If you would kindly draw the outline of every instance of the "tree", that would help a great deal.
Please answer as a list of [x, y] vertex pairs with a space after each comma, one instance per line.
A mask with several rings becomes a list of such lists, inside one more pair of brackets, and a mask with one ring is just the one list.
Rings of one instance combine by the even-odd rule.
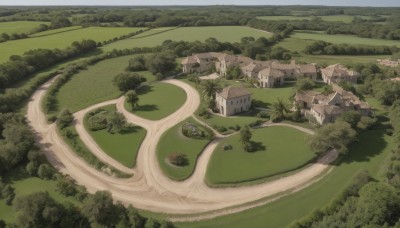
[[129, 60], [129, 64], [127, 68], [127, 70], [132, 71], [142, 71], [146, 70], [145, 61], [145, 59], [143, 55], [138, 55]]
[[311, 90], [315, 87], [315, 82], [311, 79], [306, 77], [304, 78], [300, 78], [297, 80], [295, 85], [294, 88], [296, 92], [302, 91]]
[[116, 224], [119, 218], [120, 212], [117, 207], [113, 204], [113, 200], [110, 193], [106, 191], [97, 191], [94, 195], [89, 195], [83, 203], [82, 212], [88, 219], [93, 225], [96, 224], [107, 227], [111, 227]]
[[109, 132], [112, 130], [116, 130], [114, 131], [119, 132], [126, 126], [127, 123], [125, 118], [122, 113], [117, 112], [113, 112], [108, 118], [108, 121], [107, 121], [110, 126], [109, 130], [107, 131]]
[[202, 93], [210, 98], [215, 99], [215, 95], [219, 90], [220, 92], [221, 86], [217, 80], [205, 80], [202, 84]]
[[322, 126], [321, 128], [317, 129], [314, 135], [310, 137], [309, 142], [308, 142], [312, 150], [318, 154], [323, 153], [331, 149], [335, 149], [338, 153], [345, 154], [347, 151], [347, 147], [350, 143], [354, 141], [356, 137], [356, 131], [351, 128], [351, 125], [346, 122], [341, 121], [337, 121], [334, 123], [329, 123]]
[[251, 152], [255, 150], [254, 145], [253, 147], [253, 142], [251, 142], [252, 134], [248, 126], [246, 124], [240, 131], [240, 140], [242, 144], [244, 150], [248, 152]]
[[58, 117], [58, 119], [57, 124], [62, 128], [68, 127], [72, 123], [73, 119], [73, 116], [68, 109], [63, 109], [60, 113]]
[[144, 225], [146, 221], [146, 219], [138, 213], [138, 211], [131, 206], [129, 206], [127, 210], [128, 212], [127, 216], [128, 216], [129, 223], [134, 227], [138, 227], [139, 228], [144, 227]]
[[344, 121], [350, 124], [352, 128], [355, 128], [360, 120], [361, 120], [361, 114], [358, 112], [354, 110], [350, 110], [350, 111], [343, 112], [337, 119], [337, 120], [342, 121]]
[[130, 90], [125, 94], [127, 103], [128, 103], [132, 106], [131, 107], [133, 111], [135, 107], [139, 106], [138, 101], [139, 103], [139, 98], [136, 92], [132, 90]]
[[179, 166], [184, 166], [188, 164], [188, 160], [186, 156], [186, 154], [175, 152], [173, 153], [171, 153], [168, 157], [169, 162], [174, 165]]
[[53, 177], [54, 172], [55, 172], [53, 168], [48, 164], [41, 164], [38, 169], [38, 177], [42, 179], [52, 179]]
[[276, 121], [284, 119], [286, 114], [289, 113], [289, 105], [284, 102], [283, 100], [279, 98], [277, 101], [272, 104], [271, 111], [271, 117], [273, 121]]
[[5, 185], [1, 191], [1, 199], [2, 197], [5, 201], [7, 205], [11, 205], [13, 200], [14, 200], [15, 196], [15, 190], [11, 185], [7, 184], [8, 185]]
[[136, 73], [124, 72], [115, 76], [113, 80], [113, 84], [118, 87], [120, 91], [124, 91], [125, 92], [129, 90], [133, 90], [137, 88], [142, 83], [146, 81], [146, 78], [143, 77]]
[[175, 69], [177, 64], [176, 61], [176, 55], [171, 52], [158, 52], [148, 56], [146, 59], [146, 68], [155, 75], [158, 73], [164, 74]]

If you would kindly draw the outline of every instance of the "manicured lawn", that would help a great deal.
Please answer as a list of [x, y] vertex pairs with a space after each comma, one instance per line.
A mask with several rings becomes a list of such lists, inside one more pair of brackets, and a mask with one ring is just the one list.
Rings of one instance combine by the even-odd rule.
[[206, 122], [209, 126], [214, 127], [225, 127], [228, 131], [221, 133], [228, 134], [234, 132], [228, 129], [238, 126], [242, 127], [249, 124], [259, 120], [267, 121], [269, 119], [263, 119], [257, 118], [255, 113], [252, 112], [252, 113], [233, 116], [229, 117], [225, 117], [217, 115], [211, 115], [209, 119], [205, 119], [201, 117], [197, 116], [203, 121]]
[[[232, 184], [255, 180], [272, 176], [294, 170], [303, 166], [315, 157], [315, 155], [306, 144], [307, 134], [295, 129], [279, 126], [273, 126], [252, 131], [253, 134], [252, 141], [258, 144], [258, 150], [254, 152], [248, 152], [244, 151], [240, 141], [240, 135], [236, 134], [223, 140], [214, 152], [209, 162], [206, 177], [207, 183], [212, 185], [225, 184]], [[224, 151], [222, 146], [226, 144], [231, 145], [234, 149]]]
[[72, 42], [76, 41], [80, 41], [84, 39], [91, 39], [97, 42], [108, 40], [126, 34], [140, 30], [141, 28], [112, 27], [111, 27], [91, 27], [87, 28], [81, 29], [45, 36], [32, 38], [28, 39], [24, 39], [0, 43], [0, 64], [8, 60], [9, 56], [14, 55], [21, 55], [28, 50], [41, 48], [48, 49], [54, 49], [56, 48], [63, 49], [71, 45]]
[[316, 183], [305, 189], [263, 206], [248, 210], [243, 212], [220, 217], [214, 219], [189, 223], [178, 223], [177, 227], [283, 227], [287, 226], [292, 222], [301, 218], [307, 215], [316, 209], [325, 207], [343, 190], [357, 172], [361, 170], [366, 170], [375, 178], [381, 179], [380, 173], [383, 161], [390, 153], [394, 145], [391, 137], [384, 134], [385, 129], [378, 129], [364, 132], [358, 136], [359, 142], [353, 144], [349, 149], [349, 154], [337, 163], [336, 167], [325, 177]]
[[335, 35], [326, 34], [313, 31], [299, 30], [295, 32], [289, 37], [294, 38], [308, 40], [321, 40], [332, 43], [337, 44], [343, 44], [341, 43], [350, 44], [351, 44], [374, 45], [376, 46], [378, 45], [395, 46], [400, 47], [400, 41], [392, 40], [377, 39], [363, 38], [352, 35], [343, 35], [339, 34]]
[[81, 29], [83, 27], [81, 26], [69, 26], [71, 27], [66, 27], [57, 29], [49, 30], [38, 33], [33, 34], [29, 37], [34, 37], [45, 36], [54, 34], [61, 33], [73, 30]]
[[282, 87], [272, 88], [248, 88], [248, 90], [252, 92], [252, 99], [257, 101], [256, 103], [257, 107], [265, 108], [269, 108], [270, 105], [275, 102], [279, 99], [281, 99], [287, 103], [292, 103], [288, 100], [293, 94], [293, 90], [294, 82], [285, 82], [285, 83]]
[[[181, 133], [181, 128], [183, 124], [189, 121], [193, 123], [198, 123], [193, 119], [188, 117], [188, 119], [178, 124], [164, 133], [164, 134], [161, 138], [157, 147], [157, 157], [161, 168], [166, 175], [170, 178], [176, 180], [183, 180], [189, 177], [192, 173], [196, 165], [197, 159], [207, 144], [208, 144], [209, 140], [205, 139], [195, 139], [189, 138], [185, 136]], [[182, 167], [178, 167], [173, 165], [168, 162], [168, 155], [175, 152], [184, 153], [188, 161], [188, 165]]]
[[[16, 198], [29, 194], [36, 192], [42, 191], [46, 191], [55, 199], [59, 202], [63, 202], [67, 201], [72, 203], [76, 205], [80, 205], [80, 202], [71, 197], [66, 197], [57, 192], [56, 191], [56, 181], [52, 180], [43, 180], [39, 178], [35, 177], [31, 177], [25, 174], [22, 168], [16, 168], [16, 169], [7, 174], [3, 176], [3, 181], [7, 183], [11, 183], [14, 188], [15, 188]], [[16, 212], [12, 206], [7, 206], [4, 201], [0, 199], [0, 219], [9, 222], [14, 222], [16, 218]]]
[[[139, 96], [139, 106], [134, 109], [133, 113], [144, 118], [152, 120], [158, 120], [168, 116], [173, 113], [181, 107], [185, 102], [187, 97], [185, 91], [178, 87], [174, 85], [160, 82], [155, 82], [146, 85], [140, 88], [137, 92]], [[131, 106], [127, 103], [125, 103], [125, 109], [132, 111]]]
[[32, 29], [36, 28], [41, 24], [49, 24], [49, 22], [33, 21], [12, 21], [10, 22], [1, 22], [0, 25], [0, 34], [5, 33], [9, 34], [10, 35], [14, 33], [19, 33], [17, 34], [23, 33], [27, 33], [31, 31]]
[[[144, 38], [136, 38], [128, 39], [120, 41], [107, 45], [102, 48], [105, 51], [110, 51], [114, 49], [121, 49], [137, 47], [151, 47], [159, 45], [165, 40], [184, 41], [196, 41], [196, 40], [204, 42], [208, 38], [212, 37], [218, 39], [219, 41], [232, 42], [239, 42], [242, 37], [248, 36], [252, 36], [256, 38], [263, 37], [268, 37], [272, 36], [269, 33], [253, 29], [248, 27], [234, 26], [211, 26], [209, 27], [183, 27]], [[149, 31], [141, 34], [142, 37], [150, 34], [154, 34], [153, 30]]]
[[[125, 56], [102, 61], [75, 75], [64, 85], [60, 89], [56, 96], [58, 103], [57, 105], [59, 110], [66, 108], [73, 112], [75, 112], [94, 104], [104, 101], [117, 98], [122, 95], [122, 92], [112, 83], [114, 76], [125, 71], [125, 69], [128, 65], [128, 61], [134, 56]], [[139, 74], [147, 78], [147, 82], [155, 80], [155, 78], [150, 72], [139, 72]]]
[[[90, 131], [87, 125], [87, 117], [86, 115], [84, 124], [86, 129], [90, 134], [96, 142], [102, 149], [107, 154], [127, 167], [134, 167], [136, 163], [136, 158], [141, 144], [143, 140], [146, 135], [146, 130], [138, 126], [127, 127], [120, 133], [115, 133], [111, 134], [105, 130], [95, 131]], [[102, 107], [102, 109], [112, 112], [116, 111], [116, 107], [113, 105]]]
[[[329, 16], [319, 16], [323, 21], [336, 22], [338, 22], [351, 23], [354, 17], [353, 15], [333, 15]], [[261, 16], [256, 18], [263, 20], [311, 20], [312, 18], [311, 16], [307, 17], [308, 16]], [[364, 19], [368, 19], [371, 17], [367, 16], [356, 16]]]

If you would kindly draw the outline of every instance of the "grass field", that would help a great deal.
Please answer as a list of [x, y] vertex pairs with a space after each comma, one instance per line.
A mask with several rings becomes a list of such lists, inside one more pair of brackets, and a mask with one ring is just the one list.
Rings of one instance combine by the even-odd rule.
[[31, 31], [33, 29], [37, 27], [41, 24], [49, 24], [49, 22], [31, 21], [13, 21], [11, 22], [1, 22], [0, 25], [0, 34], [5, 33], [9, 34], [10, 35], [14, 33], [19, 33], [17, 34], [23, 33], [27, 33]]
[[[316, 156], [306, 144], [307, 134], [291, 128], [279, 126], [273, 126], [252, 131], [253, 134], [252, 141], [258, 144], [259, 149], [255, 152], [248, 152], [244, 151], [240, 141], [240, 135], [236, 134], [225, 139], [221, 142], [219, 147], [214, 151], [209, 163], [206, 176], [207, 183], [212, 185], [225, 184], [232, 184], [255, 180], [272, 176], [297, 169], [306, 164]], [[222, 146], [226, 144], [232, 145], [233, 149], [224, 151]]]
[[[199, 156], [210, 140], [203, 139], [195, 139], [189, 138], [185, 136], [181, 133], [181, 128], [183, 124], [189, 121], [193, 123], [198, 123], [193, 119], [188, 117], [188, 119], [178, 124], [164, 133], [164, 134], [161, 138], [157, 147], [157, 157], [161, 168], [166, 175], [170, 178], [176, 180], [183, 180], [187, 178], [191, 175], [194, 170], [198, 156]], [[170, 164], [167, 160], [168, 155], [174, 152], [185, 153], [188, 160], [188, 165], [181, 167], [177, 167]]]
[[357, 172], [361, 170], [367, 170], [373, 178], [381, 179], [379, 172], [383, 162], [390, 153], [394, 145], [392, 142], [392, 137], [385, 135], [385, 128], [381, 128], [373, 131], [365, 131], [358, 136], [359, 142], [353, 144], [349, 149], [349, 154], [343, 159], [337, 162], [336, 167], [325, 177], [321, 180], [307, 188], [296, 193], [262, 206], [239, 213], [220, 217], [214, 219], [189, 223], [181, 223], [175, 224], [179, 227], [277, 227], [283, 227], [288, 226], [291, 222], [302, 218], [318, 208], [322, 208], [328, 205], [346, 186]]
[[35, 37], [46, 36], [54, 34], [62, 33], [67, 32], [73, 30], [81, 29], [83, 27], [81, 26], [69, 26], [71, 27], [66, 27], [57, 29], [49, 30], [33, 34], [29, 37]]
[[63, 49], [71, 45], [72, 42], [76, 41], [80, 41], [83, 39], [92, 39], [97, 42], [103, 41], [126, 34], [140, 30], [142, 28], [110, 27], [90, 27], [88, 28], [80, 29], [62, 33], [47, 36], [37, 37], [6, 42], [0, 44], [0, 64], [8, 60], [9, 56], [14, 55], [21, 55], [25, 52], [31, 49], [43, 48], [46, 49], [54, 49], [56, 48]]
[[[40, 191], [46, 191], [55, 199], [59, 202], [63, 202], [68, 201], [76, 205], [81, 203], [71, 197], [66, 197], [62, 195], [55, 191], [56, 187], [56, 181], [52, 180], [43, 180], [39, 178], [26, 175], [22, 168], [16, 168], [16, 169], [7, 174], [3, 176], [3, 181], [11, 184], [15, 188], [16, 198], [29, 194]], [[6, 205], [4, 201], [0, 199], [0, 220], [4, 220], [6, 222], [14, 222], [16, 218], [16, 213], [12, 206]]]
[[[138, 126], [127, 127], [120, 133], [115, 133], [111, 134], [105, 130], [95, 131], [90, 131], [87, 125], [87, 116], [85, 116], [84, 124], [86, 129], [90, 134], [97, 144], [100, 146], [103, 151], [116, 160], [127, 167], [131, 168], [135, 166], [137, 154], [141, 144], [146, 134], [146, 130]], [[110, 112], [117, 111], [115, 105], [109, 105], [101, 108]]]
[[[129, 60], [133, 56], [125, 56], [102, 61], [93, 66], [89, 66], [87, 70], [82, 71], [72, 77], [72, 79], [62, 86], [56, 97], [58, 102], [57, 106], [59, 111], [63, 108], [67, 108], [71, 111], [75, 112], [94, 104], [119, 97], [122, 93], [118, 89], [112, 82], [114, 77], [118, 74], [124, 72]], [[139, 72], [139, 74], [147, 78], [148, 83], [155, 80], [155, 77], [149, 72]]]
[[[183, 105], [186, 100], [186, 95], [185, 91], [178, 87], [174, 85], [165, 83], [158, 82], [154, 82], [146, 85], [140, 88], [137, 92], [139, 96], [139, 106], [134, 109], [133, 113], [144, 118], [152, 120], [158, 120], [168, 116], [177, 110]], [[130, 111], [132, 111], [132, 109], [128, 103], [125, 103], [125, 108]]]
[[[211, 37], [218, 39], [219, 41], [232, 42], [239, 42], [242, 37], [248, 36], [252, 36], [256, 38], [261, 37], [268, 37], [272, 36], [269, 33], [253, 29], [248, 27], [234, 26], [220, 26], [214, 27], [183, 27], [179, 28], [169, 31], [157, 34], [152, 30], [141, 34], [138, 38], [133, 38], [120, 41], [107, 45], [102, 48], [105, 51], [110, 51], [114, 49], [121, 49], [137, 47], [151, 47], [159, 45], [165, 40], [184, 41], [203, 41]], [[153, 34], [155, 35], [150, 36], [146, 35]], [[139, 38], [142, 37], [146, 36], [148, 37], [143, 38]]]
[[[331, 16], [319, 16], [323, 21], [336, 22], [338, 22], [351, 23], [354, 17], [355, 16], [349, 15], [333, 15]], [[313, 18], [310, 16], [265, 16], [261, 16], [256, 18], [264, 20], [310, 20]], [[367, 16], [356, 16], [364, 19], [368, 19], [371, 17]]]
[[258, 107], [265, 108], [269, 108], [270, 105], [275, 102], [279, 99], [281, 99], [287, 103], [290, 103], [289, 99], [293, 94], [293, 90], [294, 82], [285, 82], [285, 83], [282, 87], [272, 88], [248, 88], [248, 90], [252, 92], [252, 99], [257, 101], [256, 102], [256, 106]]

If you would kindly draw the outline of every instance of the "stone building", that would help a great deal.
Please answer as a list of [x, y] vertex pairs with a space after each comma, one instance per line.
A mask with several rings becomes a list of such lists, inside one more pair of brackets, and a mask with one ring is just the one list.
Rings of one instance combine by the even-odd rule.
[[249, 111], [251, 107], [251, 95], [253, 94], [246, 89], [242, 87], [225, 87], [221, 92], [216, 94], [216, 107], [220, 114], [225, 116], [229, 116], [237, 114], [243, 112]]

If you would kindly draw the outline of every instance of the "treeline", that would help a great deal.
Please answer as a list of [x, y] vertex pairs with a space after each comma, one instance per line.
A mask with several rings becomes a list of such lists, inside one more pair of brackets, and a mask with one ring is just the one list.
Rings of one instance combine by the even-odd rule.
[[388, 46], [376, 46], [360, 45], [338, 44], [333, 44], [328, 42], [322, 41], [318, 41], [306, 46], [303, 53], [314, 55], [390, 55], [399, 51], [399, 49], [395, 46], [390, 47]]
[[56, 49], [52, 50], [44, 49], [36, 49], [25, 52], [23, 56], [19, 56], [15, 55], [11, 56], [9, 61], [5, 63], [0, 65], [0, 89], [4, 89], [17, 82], [27, 78], [33, 74], [37, 72], [50, 66], [73, 57], [92, 51], [97, 47], [96, 43], [92, 40], [84, 40], [80, 42], [75, 41], [69, 48], [62, 50]]

